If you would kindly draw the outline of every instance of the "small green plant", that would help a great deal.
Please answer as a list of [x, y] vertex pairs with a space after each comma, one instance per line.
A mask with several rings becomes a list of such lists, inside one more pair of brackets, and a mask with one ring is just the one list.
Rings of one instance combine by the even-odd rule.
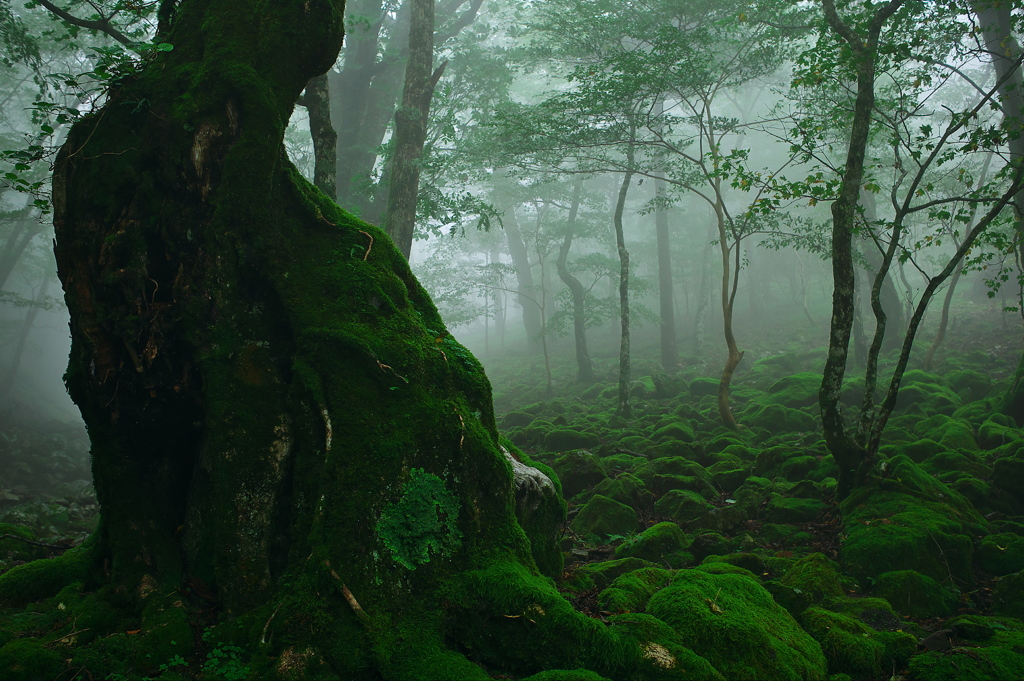
[[174, 655], [169, 661], [159, 666], [158, 671], [161, 673], [180, 666], [187, 666], [187, 663], [183, 657], [179, 655]]
[[[247, 678], [250, 670], [241, 660], [242, 648], [236, 645], [221, 642], [208, 652], [201, 671], [204, 678], [228, 681], [241, 681]], [[209, 641], [212, 633], [208, 630], [202, 635], [203, 641]]]

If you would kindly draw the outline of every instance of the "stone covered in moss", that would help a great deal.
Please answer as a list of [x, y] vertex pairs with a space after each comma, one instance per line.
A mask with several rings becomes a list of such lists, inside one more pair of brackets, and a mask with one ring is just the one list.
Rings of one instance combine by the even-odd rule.
[[769, 503], [765, 511], [764, 518], [770, 522], [779, 523], [790, 523], [790, 524], [811, 522], [827, 507], [821, 500], [813, 499], [774, 497]]
[[581, 449], [595, 446], [599, 442], [599, 438], [595, 434], [567, 428], [560, 428], [548, 431], [544, 436], [543, 444], [546, 450], [554, 452], [563, 452], [568, 450]]
[[897, 456], [883, 463], [879, 476], [854, 490], [841, 506], [848, 538], [842, 549], [843, 564], [859, 579], [875, 578], [882, 573], [898, 570], [914, 570], [941, 582], [951, 577], [961, 586], [972, 582], [971, 566], [973, 535], [981, 531], [986, 523], [967, 499], [929, 475], [905, 456]]
[[771, 596], [754, 578], [741, 574], [712, 574], [702, 569], [680, 570], [670, 585], [653, 595], [647, 605], [647, 612], [671, 625], [694, 651], [706, 659], [727, 678], [772, 680], [777, 679], [825, 679], [826, 663], [819, 644], [800, 628], [789, 614], [772, 600]]
[[706, 501], [700, 494], [691, 490], [671, 489], [655, 502], [654, 509], [657, 514], [669, 517], [678, 522], [684, 523], [696, 520], [714, 508], [711, 504]]
[[647, 489], [642, 480], [630, 473], [623, 473], [613, 478], [604, 478], [593, 490], [595, 494], [600, 494], [624, 504], [636, 507], [649, 507], [653, 500], [652, 493]]
[[970, 616], [952, 619], [946, 624], [961, 641], [964, 645], [955, 645], [948, 650], [923, 652], [912, 657], [909, 662], [909, 668], [912, 678], [921, 681], [1000, 681], [1024, 678], [1024, 623], [1017, 619], [993, 617]]
[[[891, 649], [898, 646], [886, 646], [887, 641], [880, 640], [874, 629], [851, 617], [816, 606], [812, 606], [802, 613], [799, 620], [803, 627], [820, 645], [827, 659], [830, 672], [847, 673], [856, 678], [882, 678], [882, 672], [899, 665], [904, 661], [891, 658]], [[903, 634], [901, 638], [905, 639], [903, 648], [912, 650], [917, 641], [909, 634]]]
[[749, 409], [743, 414], [743, 422], [750, 427], [763, 428], [772, 434], [793, 433], [813, 431], [817, 429], [817, 421], [810, 415], [803, 411], [786, 407], [780, 404], [765, 404], [761, 406]]
[[883, 573], [878, 578], [873, 590], [875, 594], [886, 599], [899, 613], [916, 618], [945, 617], [954, 613], [959, 603], [954, 593], [940, 584], [930, 577], [911, 570], [902, 570]]
[[661, 568], [651, 567], [632, 571], [619, 576], [605, 589], [599, 595], [599, 603], [603, 609], [613, 612], [627, 612], [640, 613], [645, 611], [648, 602], [655, 593], [669, 584], [673, 575], [672, 571]]
[[648, 567], [655, 567], [655, 564], [649, 561], [632, 557], [585, 564], [577, 568], [570, 579], [562, 582], [562, 586], [571, 590], [578, 591], [593, 589], [603, 590], [617, 577], [628, 572]]
[[566, 499], [570, 499], [583, 490], [597, 486], [608, 474], [608, 470], [601, 460], [590, 452], [579, 450], [567, 452], [555, 459], [552, 467], [558, 476], [562, 487], [562, 492]]
[[1016, 441], [1024, 440], [1024, 432], [1017, 428], [1016, 424], [1012, 418], [1003, 414], [993, 413], [979, 426], [977, 440], [979, 445], [986, 450], [992, 450]]
[[662, 427], [658, 429], [652, 434], [651, 439], [657, 442], [667, 440], [676, 440], [685, 443], [691, 443], [695, 441], [694, 430], [690, 424], [682, 421], [678, 421]]
[[1001, 576], [1024, 570], [1024, 536], [1010, 532], [1004, 532], [987, 536], [982, 539], [976, 551], [975, 558], [975, 564], [981, 569], [993, 575]]
[[638, 519], [635, 509], [601, 495], [595, 495], [579, 512], [570, 525], [576, 533], [582, 536], [596, 535], [603, 537], [614, 535], [626, 535], [636, 532], [638, 528]]
[[785, 596], [784, 600], [776, 597], [791, 612], [795, 614], [800, 612], [808, 606], [843, 597], [844, 593], [839, 575], [833, 562], [821, 553], [812, 553], [798, 560], [778, 581]]
[[818, 392], [821, 386], [821, 375], [813, 372], [804, 372], [791, 374], [780, 379], [770, 386], [761, 401], [767, 404], [779, 404], [791, 408], [799, 409], [816, 405], [818, 401]]
[[[689, 546], [691, 541], [677, 524], [672, 522], [662, 522], [648, 528], [641, 534], [620, 544], [616, 549], [616, 557], [636, 557], [658, 563], [666, 560], [671, 567], [681, 567], [683, 557], [680, 553]], [[693, 555], [687, 555], [688, 559]]]
[[526, 677], [521, 681], [610, 681], [609, 679], [596, 673], [585, 670], [549, 670]]
[[63, 657], [60, 652], [48, 648], [35, 639], [15, 639], [0, 648], [0, 670], [5, 681], [37, 681], [41, 679], [53, 679], [59, 676], [64, 669]]
[[1003, 615], [1013, 617], [1020, 617], [1024, 611], [1024, 570], [1001, 577], [997, 582], [992, 593], [992, 599], [991, 612], [996, 615]]

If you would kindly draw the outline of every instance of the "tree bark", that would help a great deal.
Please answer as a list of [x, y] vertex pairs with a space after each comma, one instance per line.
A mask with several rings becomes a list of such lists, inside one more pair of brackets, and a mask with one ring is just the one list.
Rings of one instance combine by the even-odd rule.
[[434, 42], [434, 12], [435, 0], [405, 0], [411, 3], [411, 15], [409, 37], [409, 57], [406, 65], [405, 82], [401, 106], [395, 115], [392, 165], [389, 180], [387, 209], [384, 222], [386, 231], [406, 258], [410, 256], [415, 225], [421, 159], [423, 152], [431, 101], [435, 85], [443, 72], [444, 64], [432, 73]]
[[854, 316], [855, 278], [852, 241], [874, 103], [875, 52], [882, 26], [901, 4], [903, 0], [892, 0], [878, 9], [870, 20], [866, 39], [857, 34], [838, 17], [833, 0], [823, 0], [826, 18], [830, 26], [852, 50], [856, 59], [857, 89], [847, 157], [840, 193], [832, 206], [833, 226], [831, 238], [831, 254], [834, 284], [829, 346], [819, 397], [826, 443], [839, 469], [837, 496], [841, 499], [847, 496], [866, 467], [868, 453], [848, 433], [843, 419], [840, 401]]
[[543, 331], [539, 305], [535, 298], [537, 291], [529, 258], [515, 212], [515, 208], [511, 207], [505, 212], [503, 223], [507, 239], [509, 252], [517, 275], [517, 293], [522, 312], [522, 317], [527, 339], [527, 350], [529, 354], [537, 354], [541, 349], [540, 336]]
[[632, 177], [633, 159], [634, 149], [631, 143], [627, 151], [627, 170], [623, 177], [617, 197], [613, 219], [617, 250], [620, 262], [619, 293], [620, 327], [620, 340], [618, 390], [618, 404], [615, 413], [624, 418], [632, 417], [632, 411], [629, 392], [631, 376], [629, 286], [629, 254], [624, 241], [623, 219], [624, 207]]
[[307, 109], [315, 161], [313, 183], [330, 198], [335, 199], [337, 195], [337, 142], [338, 136], [331, 123], [329, 85], [327, 73], [310, 78], [300, 102]]
[[[660, 201], [655, 211], [655, 222], [658, 253], [658, 266], [661, 364], [666, 371], [678, 369], [678, 352], [676, 334], [674, 293], [669, 230], [668, 211]], [[655, 177], [654, 182], [656, 199], [664, 199], [666, 195], [666, 183], [661, 177]]]
[[[332, 65], [342, 37], [342, 2], [274, 3], [257, 7], [241, 0], [186, 0], [180, 3], [167, 41], [175, 44], [111, 90], [106, 106], [75, 123], [56, 161], [53, 191], [58, 270], [71, 316], [72, 348], [66, 383], [89, 429], [101, 522], [91, 544], [45, 565], [24, 565], [0, 576], [0, 605], [53, 591], [76, 579], [113, 600], [128, 619], [93, 632], [96, 639], [143, 624], [135, 645], [173, 638], [173, 650], [189, 660], [206, 646], [192, 631], [230, 638], [254, 677], [427, 678], [486, 679], [490, 676], [456, 650], [473, 650], [476, 661], [527, 674], [547, 667], [587, 667], [614, 679], [654, 666], [639, 647], [576, 612], [537, 571], [538, 560], [549, 575], [562, 569], [554, 534], [565, 512], [550, 480], [499, 444], [487, 380], [477, 360], [447, 333], [435, 308], [385, 234], [339, 209], [300, 176], [283, 151], [284, 128], [306, 82]], [[503, 646], [522, 634], [527, 619], [508, 619], [508, 613], [530, 613], [529, 645]]]
[[577, 382], [586, 384], [593, 383], [596, 379], [587, 345], [585, 303], [586, 292], [582, 284], [567, 268], [567, 259], [572, 243], [583, 184], [583, 180], [577, 180], [574, 187], [567, 228], [556, 262], [556, 267], [559, 277], [569, 290], [572, 297], [572, 308], [576, 359], [577, 363]]

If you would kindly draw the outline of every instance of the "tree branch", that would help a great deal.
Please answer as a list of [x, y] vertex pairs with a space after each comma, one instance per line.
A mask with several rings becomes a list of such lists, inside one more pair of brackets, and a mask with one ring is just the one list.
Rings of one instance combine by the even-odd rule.
[[111, 25], [108, 18], [104, 18], [100, 14], [101, 19], [96, 21], [81, 19], [72, 15], [54, 4], [48, 0], [36, 0], [39, 4], [64, 21], [72, 25], [91, 30], [99, 31], [108, 35], [118, 42], [135, 51], [137, 42], [132, 40]]

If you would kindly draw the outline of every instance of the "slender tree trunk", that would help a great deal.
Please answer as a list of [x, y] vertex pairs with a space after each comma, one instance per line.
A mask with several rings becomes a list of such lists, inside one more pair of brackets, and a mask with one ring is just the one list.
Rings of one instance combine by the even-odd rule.
[[723, 315], [723, 332], [727, 349], [727, 356], [720, 380], [717, 401], [719, 415], [724, 426], [734, 430], [738, 429], [738, 425], [732, 412], [729, 399], [731, 379], [744, 354], [738, 350], [733, 328], [733, 313], [738, 282], [740, 245], [737, 240], [730, 246], [723, 205], [718, 200], [714, 206], [719, 235], [719, 241], [722, 265], [721, 294], [721, 307]]
[[667, 207], [663, 204], [667, 194], [665, 181], [660, 177], [655, 177], [654, 182], [656, 198], [660, 200], [655, 212], [655, 220], [658, 255], [658, 266], [661, 364], [666, 371], [672, 371], [678, 367], [678, 353], [676, 333], [674, 293], [668, 214]]
[[710, 237], [703, 250], [703, 256], [701, 260], [701, 274], [696, 311], [694, 321], [694, 340], [693, 351], [699, 362], [704, 360], [706, 319], [707, 311], [711, 295], [711, 248]]
[[435, 0], [405, 0], [412, 3], [409, 39], [409, 51], [401, 109], [395, 114], [392, 167], [390, 172], [385, 229], [407, 259], [411, 252], [415, 223], [421, 159], [425, 143], [430, 106], [435, 86], [444, 69], [444, 64], [432, 73], [434, 42], [434, 14]]
[[840, 193], [832, 206], [833, 225], [831, 243], [834, 284], [829, 346], [819, 397], [826, 443], [839, 469], [837, 496], [842, 499], [850, 493], [868, 461], [867, 451], [848, 434], [842, 415], [841, 398], [854, 313], [855, 275], [853, 257], [853, 235], [874, 101], [875, 52], [882, 26], [901, 4], [901, 0], [893, 0], [878, 9], [870, 21], [867, 40], [856, 34], [838, 16], [833, 0], [823, 0], [826, 19], [830, 26], [852, 50], [856, 59], [857, 89], [847, 157]]
[[338, 136], [331, 123], [329, 87], [327, 73], [314, 77], [308, 82], [300, 102], [307, 110], [315, 160], [313, 183], [330, 198], [335, 199], [337, 195], [337, 142]]
[[571, 292], [572, 302], [575, 352], [577, 363], [577, 382], [586, 384], [593, 383], [595, 379], [592, 362], [587, 348], [585, 298], [586, 292], [582, 284], [567, 268], [567, 259], [574, 236], [574, 232], [583, 185], [583, 181], [579, 178], [574, 185], [566, 233], [563, 239], [556, 262], [556, 266], [559, 277]]
[[621, 417], [628, 418], [632, 416], [632, 411], [629, 392], [631, 376], [630, 357], [629, 263], [629, 255], [624, 241], [623, 218], [624, 208], [633, 173], [633, 145], [630, 144], [627, 151], [627, 171], [624, 175], [619, 190], [614, 213], [613, 222], [620, 265], [619, 290], [620, 328], [620, 342], [618, 388], [618, 405], [615, 413]]
[[943, 301], [939, 323], [935, 337], [929, 347], [924, 360], [924, 367], [925, 371], [932, 371], [934, 366], [934, 358], [936, 352], [944, 340], [946, 333], [949, 317], [949, 311], [956, 287], [962, 274], [962, 269], [958, 268], [954, 273], [951, 279]]
[[507, 239], [509, 251], [517, 276], [517, 291], [527, 338], [527, 350], [529, 354], [535, 354], [541, 350], [540, 337], [542, 330], [542, 323], [539, 306], [536, 300], [537, 288], [534, 282], [532, 269], [514, 208], [512, 207], [505, 212], [503, 224]]
[[29, 307], [19, 328], [8, 368], [0, 380], [0, 402], [8, 399], [13, 389], [23, 357], [26, 344], [38, 314], [43, 308], [50, 284], [50, 276], [44, 276], [40, 285], [34, 304]]
[[0, 289], [6, 284], [7, 280], [30, 243], [42, 230], [42, 224], [32, 219], [21, 219], [15, 223], [0, 253]]

